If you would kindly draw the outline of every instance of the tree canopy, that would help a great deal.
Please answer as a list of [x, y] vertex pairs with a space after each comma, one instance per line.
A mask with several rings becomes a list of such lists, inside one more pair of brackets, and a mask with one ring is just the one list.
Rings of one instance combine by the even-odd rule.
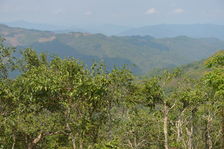
[[[110, 71], [107, 70], [105, 65], [100, 63], [93, 64], [90, 68], [73, 58], [69, 58], [49, 57], [44, 54], [40, 54], [31, 49], [23, 50], [21, 59], [15, 59], [13, 56], [14, 49], [3, 44], [3, 39], [0, 42], [0, 148], [25, 149], [56, 149], [130, 149], [198, 149], [202, 148], [209, 149], [218, 149], [224, 147], [224, 67], [224, 52], [221, 51], [212, 56], [206, 61], [207, 71], [202, 77], [196, 79], [186, 75], [180, 71], [165, 72], [161, 75], [156, 76], [149, 78], [141, 78], [132, 74], [129, 70], [124, 67], [120, 68], [115, 68]], [[15, 77], [10, 79], [8, 74], [16, 69], [21, 72]]]

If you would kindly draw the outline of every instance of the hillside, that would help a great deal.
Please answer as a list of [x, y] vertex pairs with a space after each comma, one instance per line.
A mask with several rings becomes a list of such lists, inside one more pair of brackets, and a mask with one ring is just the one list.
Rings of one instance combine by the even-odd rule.
[[109, 66], [126, 64], [131, 65], [135, 63], [136, 67], [132, 67], [136, 73], [144, 73], [156, 68], [174, 67], [200, 60], [207, 57], [219, 49], [223, 49], [224, 45], [224, 41], [213, 38], [202, 38], [196, 39], [182, 36], [171, 38], [163, 38], [159, 39], [148, 36], [127, 36], [123, 37], [111, 36], [107, 36], [100, 34], [78, 33], [65, 33], [57, 34], [53, 32], [48, 32], [18, 28], [12, 28], [4, 25], [0, 25], [0, 36], [6, 38], [8, 44], [20, 48], [32, 47], [33, 48], [40, 52], [46, 52], [50, 54], [58, 55], [62, 57], [73, 56], [88, 64], [92, 63], [95, 60], [102, 60]]
[[211, 37], [217, 38], [220, 39], [224, 39], [224, 27], [223, 25], [203, 24], [162, 24], [160, 25], [156, 25], [146, 26], [138, 28], [134, 28], [121, 33], [119, 34], [125, 36], [140, 35], [142, 36], [149, 35], [159, 38], [170, 37], [182, 36], [186, 36], [194, 38]]
[[183, 65], [179, 67], [170, 68], [160, 69], [156, 68], [152, 70], [147, 73], [146, 74], [147, 77], [152, 77], [156, 76], [161, 75], [165, 72], [163, 71], [173, 72], [177, 70], [178, 69], [179, 69], [181, 73], [184, 76], [182, 77], [186, 76], [196, 79], [198, 79], [202, 77], [204, 73], [209, 71], [208, 67], [207, 69], [205, 65], [205, 60], [200, 60], [202, 61], [197, 61], [189, 64]]
[[[223, 123], [222, 109], [224, 93], [224, 51], [217, 52], [206, 61], [208, 73], [199, 75], [204, 79], [197, 79], [185, 77], [189, 71], [201, 72], [207, 68], [201, 62], [188, 65], [183, 67], [184, 71], [182, 75], [168, 72], [152, 78], [142, 78], [134, 75], [125, 69], [114, 69], [109, 72], [96, 65], [90, 69], [84, 66], [74, 59], [68, 59], [54, 58], [47, 60], [45, 56], [41, 54], [37, 54], [35, 50], [26, 49], [21, 58], [20, 63], [13, 57], [12, 48], [3, 45], [0, 40], [0, 93], [1, 105], [0, 116], [1, 136], [0, 143], [2, 148], [30, 149], [55, 148], [67, 149], [71, 148], [76, 149], [76, 144], [82, 149], [161, 149], [166, 145], [166, 148], [174, 149], [191, 148], [192, 146], [188, 144], [190, 138], [192, 138], [191, 142], [194, 142], [195, 148], [200, 149], [207, 145], [207, 140], [213, 141], [213, 137], [218, 141], [211, 145], [218, 149], [222, 148], [223, 136], [218, 134], [224, 134], [224, 130], [220, 127]], [[15, 78], [8, 78], [8, 74], [12, 68], [20, 69], [21, 73]], [[194, 130], [198, 133], [190, 133], [189, 129]], [[166, 139], [170, 139], [168, 143], [165, 142]]]

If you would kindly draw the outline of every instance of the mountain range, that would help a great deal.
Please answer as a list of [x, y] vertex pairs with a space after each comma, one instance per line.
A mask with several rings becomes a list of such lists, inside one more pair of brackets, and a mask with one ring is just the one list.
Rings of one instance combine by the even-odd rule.
[[104, 34], [109, 36], [113, 35], [118, 36], [152, 36], [158, 38], [172, 37], [181, 36], [186, 36], [194, 38], [213, 38], [224, 39], [224, 25], [206, 24], [167, 24], [149, 25], [141, 27], [136, 27], [110, 24], [96, 25], [88, 24], [90, 25], [53, 25], [37, 23], [32, 23], [24, 21], [16, 21], [12, 22], [2, 23], [12, 27], [19, 27], [23, 28], [40, 30], [45, 31], [51, 31], [59, 33], [80, 32], [92, 33], [93, 34], [99, 33]]
[[150, 35], [158, 38], [169, 37], [174, 37], [182, 35], [194, 38], [215, 38], [224, 39], [224, 25], [204, 24], [163, 24], [159, 25], [156, 25], [146, 26], [138, 28], [134, 28], [121, 33], [119, 34], [125, 36], [142, 35], [140, 36]]
[[12, 27], [17, 27], [29, 29], [34, 29], [44, 31], [51, 31], [59, 33], [79, 32], [94, 33], [99, 33], [107, 35], [119, 35], [120, 33], [130, 29], [134, 27], [129, 27], [127, 26], [110, 24], [96, 25], [74, 25], [53, 25], [49, 24], [33, 23], [28, 22], [24, 21], [13, 21], [15, 22], [11, 22], [1, 23]]
[[101, 34], [84, 33], [78, 32], [62, 33], [58, 33], [47, 31], [32, 30], [28, 29], [11, 27], [4, 25], [0, 25], [0, 36], [6, 39], [6, 44], [22, 49], [30, 47], [35, 49], [40, 52], [48, 53], [51, 55], [57, 55], [63, 57], [67, 57], [71, 56], [79, 59], [89, 65], [95, 61], [103, 60], [109, 67], [116, 65], [120, 66], [124, 64], [127, 64], [132, 67], [133, 71], [138, 74], [145, 73], [156, 68], [161, 68], [174, 67], [200, 60], [209, 56], [218, 50], [224, 48], [224, 41], [216, 38], [192, 38], [185, 36], [181, 36], [165, 38], [155, 38], [151, 36], [108, 36]]

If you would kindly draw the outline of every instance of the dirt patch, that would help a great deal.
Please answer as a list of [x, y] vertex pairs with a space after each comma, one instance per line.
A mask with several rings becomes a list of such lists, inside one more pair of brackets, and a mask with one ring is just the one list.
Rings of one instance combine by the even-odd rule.
[[5, 36], [9, 35], [9, 33], [7, 32], [2, 32], [2, 35]]
[[39, 37], [38, 42], [43, 43], [44, 42], [48, 42], [56, 39], [56, 37], [55, 36], [51, 36], [51, 37], [40, 38]]
[[16, 37], [6, 37], [6, 41], [12, 46], [16, 46], [15, 47], [20, 45], [20, 44]]
[[5, 37], [6, 40], [10, 45], [15, 47], [18, 46], [23, 45], [17, 40], [23, 36], [21, 34], [17, 34], [12, 37]]

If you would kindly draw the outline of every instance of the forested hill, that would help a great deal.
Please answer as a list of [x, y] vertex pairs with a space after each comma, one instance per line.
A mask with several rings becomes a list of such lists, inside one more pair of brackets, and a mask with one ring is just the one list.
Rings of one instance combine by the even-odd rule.
[[88, 64], [92, 63], [95, 60], [104, 60], [106, 64], [110, 66], [128, 64], [130, 65], [135, 64], [136, 66], [134, 70], [137, 73], [142, 73], [147, 72], [155, 68], [162, 68], [178, 66], [200, 60], [207, 57], [219, 49], [223, 49], [224, 45], [224, 41], [213, 38], [203, 38], [195, 39], [184, 36], [180, 36], [172, 38], [163, 38], [159, 39], [148, 36], [126, 36], [122, 37], [112, 36], [107, 36], [100, 34], [78, 33], [71, 33], [57, 34], [53, 32], [48, 32], [18, 28], [12, 28], [4, 25], [0, 25], [0, 36], [4, 37], [9, 45], [21, 48], [31, 47], [39, 51], [61, 56], [62, 57], [73, 56]]
[[[5, 149], [91, 149], [182, 149], [186, 148], [191, 149], [224, 149], [224, 131], [223, 127], [224, 123], [224, 117], [223, 113], [224, 107], [224, 51], [220, 51], [202, 62], [186, 66], [184, 66], [184, 71], [165, 72], [160, 75], [148, 78], [142, 78], [134, 75], [128, 70], [124, 68], [115, 68], [111, 71], [107, 72], [101, 64], [93, 64], [92, 67], [87, 67], [74, 58], [67, 58], [63, 59], [59, 57], [48, 58], [44, 53], [39, 54], [35, 51], [31, 49], [24, 50], [20, 58], [14, 58], [14, 48], [6, 46], [0, 39], [0, 134], [0, 148]], [[196, 79], [187, 73], [191, 70], [200, 71], [200, 77]], [[9, 78], [9, 73], [15, 70], [20, 70], [20, 74], [14, 78]], [[206, 74], [202, 71], [206, 69]]]
[[198, 79], [202, 77], [204, 73], [208, 72], [210, 70], [205, 66], [206, 60], [206, 59], [198, 61], [195, 62], [180, 66], [181, 67], [167, 68], [163, 69], [159, 69], [157, 68], [152, 70], [145, 74], [147, 75], [144, 76], [150, 77], [159, 76], [157, 75], [161, 75], [165, 72], [163, 71], [173, 72], [177, 70], [178, 70], [183, 74], [186, 76], [188, 76], [195, 79]]

